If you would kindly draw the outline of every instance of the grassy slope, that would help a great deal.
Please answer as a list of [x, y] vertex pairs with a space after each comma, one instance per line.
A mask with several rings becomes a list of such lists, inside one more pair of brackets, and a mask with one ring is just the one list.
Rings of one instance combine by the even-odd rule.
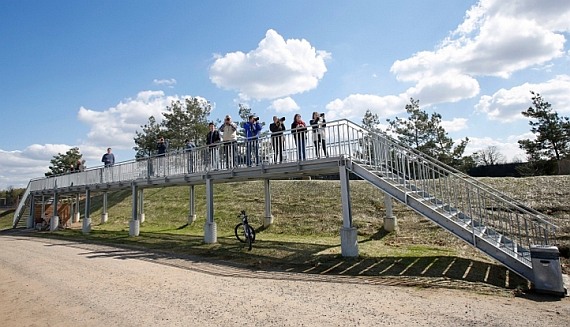
[[[216, 184], [214, 188], [215, 204], [215, 218], [218, 230], [218, 244], [203, 244], [203, 228], [205, 221], [204, 186], [196, 186], [196, 206], [197, 222], [187, 225], [189, 187], [174, 187], [159, 189], [147, 189], [144, 194], [146, 219], [141, 228], [141, 235], [136, 238], [128, 237], [128, 223], [131, 217], [131, 197], [129, 191], [116, 192], [109, 195], [109, 223], [100, 225], [102, 195], [95, 195], [92, 202], [93, 233], [84, 237], [76, 228], [43, 235], [53, 237], [69, 237], [83, 240], [145, 247], [163, 251], [188, 254], [196, 254], [238, 261], [262, 267], [288, 265], [334, 266], [340, 260], [339, 231], [342, 223], [339, 181], [291, 181], [271, 181], [273, 224], [268, 230], [259, 230], [254, 250], [246, 253], [233, 237], [233, 228], [239, 222], [237, 216], [241, 209], [247, 209], [252, 224], [256, 227], [263, 225], [264, 201], [263, 182]], [[383, 193], [363, 181], [350, 181], [354, 224], [358, 228], [360, 257], [368, 269], [360, 269], [368, 274], [385, 276], [448, 277], [452, 279], [481, 281], [498, 286], [504, 286], [505, 271], [486, 257], [399, 203], [394, 205], [394, 212], [398, 219], [399, 232], [387, 234], [382, 231], [382, 219], [384, 215]], [[551, 216], [554, 222], [561, 227], [557, 236], [559, 243], [567, 247], [570, 242], [570, 176], [516, 178], [485, 178], [481, 180]], [[0, 228], [9, 227], [13, 215], [0, 215]], [[490, 267], [497, 271], [496, 276], [488, 277]], [[516, 285], [511, 279], [510, 287]]]

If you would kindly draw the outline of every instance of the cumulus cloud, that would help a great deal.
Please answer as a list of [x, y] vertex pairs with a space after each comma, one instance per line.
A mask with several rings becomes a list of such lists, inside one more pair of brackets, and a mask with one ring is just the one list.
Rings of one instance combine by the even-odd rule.
[[269, 108], [270, 109], [274, 110], [278, 113], [284, 113], [293, 112], [299, 109], [299, 107], [297, 103], [290, 97], [274, 100]]
[[566, 40], [564, 34], [570, 31], [570, 2], [550, 1], [537, 2], [532, 0], [511, 2], [496, 0], [482, 0], [467, 11], [465, 19], [457, 28], [432, 51], [421, 51], [406, 59], [395, 61], [390, 70], [399, 81], [416, 82], [415, 86], [407, 90], [408, 96], [420, 99], [425, 105], [448, 102], [454, 102], [475, 96], [480, 92], [479, 84], [475, 77], [490, 76], [508, 78], [514, 72], [533, 67], [548, 66], [550, 61], [565, 55], [564, 44]]
[[87, 138], [86, 143], [93, 145], [102, 147], [131, 148], [134, 146], [133, 138], [136, 130], [140, 130], [140, 126], [146, 123], [150, 116], [154, 116], [159, 123], [162, 119], [162, 111], [174, 101], [184, 99], [177, 96], [165, 96], [164, 92], [160, 91], [142, 91], [134, 98], [126, 99], [115, 106], [102, 111], [98, 111], [81, 107], [78, 113], [78, 119], [82, 122], [90, 126]]
[[336, 99], [327, 104], [326, 108], [328, 111], [327, 116], [330, 120], [346, 118], [351, 119], [361, 119], [367, 110], [370, 110], [373, 114], [377, 114], [380, 119], [389, 118], [395, 114], [402, 111], [410, 100], [405, 95], [395, 96], [379, 96], [367, 94], [354, 94], [342, 99]]
[[541, 94], [544, 100], [550, 103], [553, 109], [560, 114], [565, 114], [570, 113], [570, 83], [570, 75], [560, 75], [552, 79], [543, 83], [527, 83], [508, 89], [501, 89], [491, 95], [485, 95], [481, 97], [475, 108], [479, 112], [487, 115], [488, 119], [504, 122], [508, 122], [518, 120], [529, 120], [520, 113], [532, 105], [530, 91]]
[[451, 120], [443, 120], [441, 121], [441, 125], [446, 131], [447, 132], [455, 132], [463, 130], [467, 128], [467, 122], [468, 120], [464, 118], [455, 118]]
[[219, 56], [210, 67], [210, 79], [217, 87], [238, 91], [241, 98], [246, 99], [273, 99], [304, 92], [316, 88], [319, 82], [323, 77], [327, 70], [325, 62], [331, 56], [328, 52], [315, 49], [306, 39], [290, 39], [286, 40], [274, 30], [270, 29], [266, 33], [265, 38], [260, 41], [257, 48], [247, 53], [238, 51]]

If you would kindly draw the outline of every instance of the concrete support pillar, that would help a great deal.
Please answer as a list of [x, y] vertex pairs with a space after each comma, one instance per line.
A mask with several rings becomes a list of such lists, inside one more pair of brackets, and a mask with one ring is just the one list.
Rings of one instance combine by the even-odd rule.
[[357, 235], [357, 229], [352, 226], [352, 221], [351, 204], [348, 172], [345, 165], [340, 165], [339, 170], [341, 196], [343, 215], [343, 226], [340, 233], [341, 239], [341, 254], [345, 257], [357, 257], [359, 252], [358, 250]]
[[56, 231], [59, 225], [58, 208], [58, 201], [59, 201], [57, 192], [54, 191], [54, 199], [52, 205], [53, 209], [53, 213], [52, 217], [50, 221], [50, 231]]
[[145, 219], [144, 206], [144, 191], [145, 190], [141, 189], [139, 191], [139, 202], [138, 206], [139, 214], [139, 219], [141, 224], [144, 223]]
[[31, 197], [30, 206], [30, 215], [27, 217], [26, 226], [27, 229], [31, 229], [35, 227], [35, 198], [33, 194], [28, 195]]
[[108, 192], [104, 192], [103, 195], [103, 201], [101, 217], [101, 224], [103, 224], [107, 222], [108, 220], [108, 214], [107, 210], [108, 206]]
[[131, 185], [132, 193], [132, 218], [129, 224], [129, 236], [134, 237], [139, 236], [140, 230], [140, 221], [138, 215], [138, 189], [137, 185], [133, 182]]
[[72, 223], [78, 223], [80, 219], [80, 200], [79, 193], [77, 193], [76, 196], [75, 200], [74, 209], [72, 220]]
[[208, 178], [206, 180], [206, 222], [204, 228], [204, 242], [208, 244], [217, 243], [217, 226], [214, 220], [214, 214], [213, 191], [213, 183], [212, 179]]
[[265, 214], [264, 225], [263, 223], [264, 228], [267, 228], [273, 224], [273, 216], [271, 210], [271, 200], [270, 183], [269, 179], [265, 179], [264, 181], [265, 197]]
[[82, 222], [82, 233], [85, 234], [89, 234], [91, 231], [91, 222], [90, 213], [91, 197], [91, 193], [90, 189], [86, 189], [85, 198], [85, 207], [84, 218]]
[[397, 222], [396, 218], [393, 214], [393, 201], [391, 196], [386, 193], [385, 192], [384, 198], [384, 202], [386, 210], [386, 215], [384, 219], [384, 223], [383, 226], [384, 230], [388, 232], [392, 232], [396, 230], [397, 228]]
[[195, 204], [195, 187], [196, 186], [192, 185], [189, 188], [189, 207], [188, 224], [192, 224], [196, 221]]

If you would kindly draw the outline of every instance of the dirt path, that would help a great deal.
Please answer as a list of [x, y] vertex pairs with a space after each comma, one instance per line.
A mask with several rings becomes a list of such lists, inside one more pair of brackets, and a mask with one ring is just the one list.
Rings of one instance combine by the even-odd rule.
[[0, 325], [5, 326], [234, 326], [247, 324], [251, 326], [369, 326], [388, 325], [397, 326], [414, 325], [461, 326], [570, 326], [570, 298], [559, 299], [541, 296], [530, 299], [483, 295], [467, 291], [389, 286], [367, 282], [362, 282], [331, 276], [319, 279], [300, 274], [271, 272], [255, 272], [227, 265], [193, 259], [166, 258], [141, 252], [110, 247], [12, 235], [0, 235]]

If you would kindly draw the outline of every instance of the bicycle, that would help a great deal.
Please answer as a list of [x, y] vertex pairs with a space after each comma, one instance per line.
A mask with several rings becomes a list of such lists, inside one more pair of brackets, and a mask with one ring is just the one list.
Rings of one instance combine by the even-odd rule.
[[247, 243], [248, 251], [251, 251], [252, 247], [252, 244], [255, 240], [255, 230], [250, 226], [248, 221], [248, 217], [244, 209], [238, 216], [242, 221], [235, 226], [234, 230], [236, 238], [242, 243]]

